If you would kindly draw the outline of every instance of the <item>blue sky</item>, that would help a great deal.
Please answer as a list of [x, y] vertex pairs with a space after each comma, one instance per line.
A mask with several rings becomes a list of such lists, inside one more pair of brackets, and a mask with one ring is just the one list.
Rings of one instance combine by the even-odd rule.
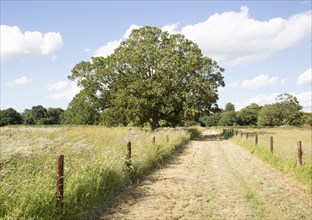
[[223, 107], [228, 102], [233, 103], [238, 110], [253, 102], [262, 105], [275, 102], [275, 97], [281, 93], [289, 93], [296, 96], [306, 112], [311, 112], [311, 73], [311, 52], [312, 48], [311, 35], [312, 20], [311, 15], [312, 1], [123, 1], [1, 1], [1, 109], [12, 107], [20, 112], [35, 105], [42, 105], [46, 107], [60, 107], [65, 109], [72, 98], [79, 90], [75, 84], [67, 79], [74, 65], [82, 61], [88, 61], [93, 56], [107, 55], [113, 51], [121, 41], [126, 39], [132, 29], [146, 25], [159, 27], [171, 33], [182, 33], [189, 39], [197, 43], [202, 50], [203, 54], [216, 60], [225, 70], [224, 74], [226, 87], [219, 90], [219, 106]]

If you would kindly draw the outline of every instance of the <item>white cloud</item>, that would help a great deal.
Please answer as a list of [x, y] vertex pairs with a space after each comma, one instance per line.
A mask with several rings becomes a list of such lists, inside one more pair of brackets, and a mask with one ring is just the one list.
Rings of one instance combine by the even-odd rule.
[[260, 21], [249, 17], [247, 6], [242, 6], [240, 12], [232, 12], [217, 13], [209, 17], [206, 21], [184, 27], [181, 31], [187, 38], [197, 43], [200, 47], [205, 55], [213, 58], [220, 62], [227, 62], [233, 64], [238, 64], [252, 62], [266, 58], [275, 52], [291, 47], [297, 46], [301, 42], [311, 36], [311, 26], [312, 24], [311, 11], [300, 13], [285, 19], [279, 17], [264, 21]]
[[67, 87], [69, 83], [66, 81], [62, 81], [52, 84], [48, 84], [48, 91], [55, 91], [60, 90], [66, 87], [66, 85]]
[[[246, 6], [242, 6], [239, 12], [232, 11], [212, 14], [207, 20], [202, 22], [185, 26], [178, 30], [179, 23], [170, 24], [163, 26], [162, 30], [166, 30], [170, 33], [180, 33], [184, 35], [189, 39], [197, 43], [202, 50], [203, 54], [218, 61], [235, 65], [254, 62], [267, 58], [274, 53], [284, 49], [298, 46], [305, 40], [309, 40], [312, 34], [311, 28], [312, 24], [312, 11], [308, 11], [296, 14], [286, 19], [278, 17], [263, 21], [257, 20], [249, 17], [249, 10]], [[133, 24], [126, 30], [121, 39], [117, 40], [111, 41], [101, 47], [95, 52], [95, 56], [106, 56], [112, 53], [119, 45], [122, 40], [127, 38], [133, 29], [141, 27]]]
[[250, 99], [248, 99], [244, 101], [240, 102], [237, 102], [233, 105], [235, 105], [236, 110], [239, 110], [251, 104], [251, 103], [255, 103], [261, 106], [265, 105], [266, 104], [271, 104], [276, 102], [275, 98], [280, 94], [278, 93], [273, 93], [269, 95], [266, 95], [260, 94]]
[[243, 88], [250, 89], [257, 89], [267, 87], [272, 87], [282, 85], [286, 83], [286, 79], [281, 79], [278, 77], [271, 77], [267, 75], [263, 74], [262, 74], [250, 80], [244, 80], [241, 85]]
[[297, 81], [297, 85], [311, 85], [312, 83], [312, 69], [310, 68], [308, 69], [302, 74], [298, 77]]
[[61, 81], [53, 84], [48, 84], [48, 91], [55, 91], [55, 93], [50, 95], [46, 96], [46, 98], [56, 100], [64, 100], [62, 99], [70, 100], [78, 93], [80, 92], [80, 88], [73, 82], [69, 83], [65, 81]]
[[176, 24], [172, 24], [166, 25], [162, 27], [162, 31], [166, 31], [171, 34], [175, 34], [179, 32], [177, 30], [179, 23], [174, 23]]
[[18, 85], [23, 85], [31, 82], [33, 80], [25, 76], [22, 76], [22, 77], [15, 80], [11, 82], [6, 83], [6, 85], [10, 87]]
[[97, 57], [97, 56], [101, 56], [105, 57], [113, 53], [114, 51], [120, 44], [124, 39], [128, 38], [130, 34], [133, 29], [137, 29], [142, 27], [134, 24], [132, 24], [124, 33], [122, 38], [118, 40], [110, 41], [96, 50], [94, 56]]
[[307, 91], [309, 92], [305, 92], [297, 94], [292, 94], [298, 98], [299, 104], [303, 106], [303, 111], [308, 112], [312, 112], [312, 91]]
[[127, 39], [131, 33], [133, 29], [138, 29], [142, 27], [142, 26], [137, 25], [133, 24], [126, 30], [126, 31], [123, 36], [124, 39]]
[[236, 82], [231, 82], [229, 83], [224, 83], [226, 84], [225, 87], [218, 87], [218, 92], [221, 93], [230, 88], [236, 88], [240, 85]]
[[[243, 108], [251, 104], [251, 103], [255, 103], [261, 106], [265, 105], [266, 104], [271, 104], [276, 102], [276, 97], [281, 93], [273, 93], [269, 95], [266, 95], [260, 94], [254, 97], [241, 102], [238, 102], [234, 103], [236, 110], [238, 111]], [[295, 93], [288, 93], [290, 94], [296, 97], [297, 97], [298, 100], [300, 105], [303, 106], [303, 111], [308, 112], [312, 112], [312, 91], [307, 91], [309, 92]]]
[[24, 58], [33, 56], [37, 56], [50, 55], [54, 53], [62, 47], [63, 43], [62, 37], [60, 33], [50, 32], [43, 34], [37, 31], [27, 31], [23, 33], [17, 26], [13, 26], [1, 25], [1, 60], [7, 60], [11, 59]]
[[107, 43], [107, 44], [100, 47], [100, 48], [96, 50], [94, 55], [95, 57], [100, 56], [106, 57], [107, 56], [113, 53], [116, 48], [120, 45], [121, 41], [122, 40], [117, 40], [119, 41], [111, 41]]

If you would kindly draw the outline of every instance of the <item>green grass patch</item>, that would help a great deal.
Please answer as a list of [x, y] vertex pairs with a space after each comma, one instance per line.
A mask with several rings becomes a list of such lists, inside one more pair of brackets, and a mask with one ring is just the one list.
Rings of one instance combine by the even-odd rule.
[[[160, 129], [155, 132], [137, 128], [108, 128], [97, 126], [62, 126], [34, 127], [16, 126], [1, 128], [0, 169], [0, 219], [83, 219], [92, 217], [98, 208], [105, 206], [123, 188], [155, 167], [190, 139], [192, 135], [196, 134], [196, 129], [190, 131], [184, 128], [172, 129]], [[64, 208], [62, 212], [56, 209], [55, 204], [56, 158], [57, 154], [64, 154], [64, 162], [65, 166], [64, 175]], [[131, 169], [125, 165], [127, 150], [127, 141], [132, 141], [132, 165]], [[152, 139], [155, 135], [156, 141], [154, 145]]]
[[[224, 157], [226, 160], [224, 161], [231, 171], [231, 172], [236, 180], [237, 180], [240, 186], [240, 190], [242, 194], [245, 198], [251, 208], [258, 219], [264, 219], [265, 217], [265, 210], [263, 204], [256, 194], [256, 192], [252, 189], [251, 185], [246, 182], [240, 173], [233, 169], [229, 162], [228, 156], [221, 147], [221, 153]], [[230, 134], [225, 134], [225, 136], [228, 136]]]
[[[312, 178], [312, 160], [311, 143], [312, 133], [311, 129], [296, 128], [290, 127], [292, 128], [275, 128], [253, 129], [242, 129], [239, 131], [249, 132], [249, 136], [247, 140], [245, 135], [241, 138], [239, 133], [236, 137], [235, 135], [230, 139], [235, 142], [264, 161], [268, 163], [279, 170], [283, 172], [291, 175], [300, 182], [309, 188], [311, 194], [312, 192], [311, 184]], [[297, 166], [297, 141], [302, 141], [303, 155], [303, 162], [302, 166]], [[273, 135], [273, 155], [269, 149], [269, 137]], [[255, 145], [255, 134], [258, 134], [258, 145]]]

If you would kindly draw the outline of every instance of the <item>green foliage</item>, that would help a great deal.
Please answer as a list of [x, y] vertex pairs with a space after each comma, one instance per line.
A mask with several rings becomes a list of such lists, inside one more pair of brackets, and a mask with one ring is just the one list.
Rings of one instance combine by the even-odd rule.
[[229, 104], [228, 102], [225, 106], [225, 111], [235, 111], [235, 107], [234, 104], [233, 104], [229, 102]]
[[15, 109], [11, 108], [9, 108], [5, 110], [0, 110], [0, 126], [11, 125], [21, 124], [22, 123], [22, 119], [20, 113], [18, 113]]
[[[188, 120], [198, 121], [202, 115], [207, 114], [216, 107], [216, 103], [218, 99], [217, 88], [224, 85], [222, 73], [224, 69], [218, 66], [216, 62], [209, 58], [202, 55], [201, 51], [195, 43], [186, 39], [183, 35], [177, 34], [170, 35], [158, 28], [146, 26], [142, 28], [133, 30], [127, 40], [123, 41], [113, 54], [107, 57], [93, 57], [91, 62], [81, 62], [74, 67], [69, 78], [75, 81], [82, 89], [83, 95], [78, 95], [72, 102], [70, 108], [79, 110], [79, 106], [88, 107], [101, 114], [101, 124], [112, 126], [130, 123], [141, 126], [146, 122], [150, 123], [152, 129], [159, 127], [159, 121], [165, 121], [169, 125], [179, 125]], [[78, 120], [81, 124], [89, 120]]]
[[311, 112], [309, 113], [303, 113], [301, 124], [303, 125], [307, 125], [312, 126], [312, 114]]
[[47, 117], [49, 120], [51, 125], [52, 124], [61, 124], [61, 121], [62, 115], [64, 112], [64, 110], [60, 108], [48, 108], [47, 113]]
[[249, 105], [237, 112], [237, 121], [239, 125], [257, 125], [257, 120], [259, 112], [261, 108], [261, 107], [254, 103], [253, 103]]
[[48, 108], [48, 110], [40, 105], [37, 106], [33, 106], [30, 110], [26, 108], [22, 116], [24, 124], [29, 125], [49, 125], [60, 124], [61, 122], [61, 118], [64, 111], [63, 109], [59, 108]]
[[300, 125], [302, 116], [302, 113], [299, 111], [303, 108], [299, 104], [297, 98], [291, 95], [287, 94], [282, 94], [277, 97], [277, 101], [280, 101], [273, 104], [263, 106], [259, 113], [258, 121], [258, 125], [263, 126], [270, 126], [291, 125]]
[[282, 114], [280, 113], [279, 106], [275, 103], [276, 104], [264, 105], [259, 112], [257, 124], [261, 126], [278, 126], [282, 125]]
[[67, 110], [62, 114], [61, 123], [64, 124], [74, 124], [78, 125], [85, 124], [87, 125], [98, 124], [99, 119], [100, 115], [93, 104], [91, 100], [87, 98], [86, 97], [85, 93], [81, 92], [81, 93], [77, 94], [69, 104]]
[[40, 105], [36, 106], [33, 106], [31, 110], [27, 109], [26, 109], [22, 115], [24, 123], [25, 124], [29, 125], [33, 125], [38, 124], [39, 120], [47, 117], [47, 109]]
[[283, 119], [282, 120], [282, 124], [285, 125], [300, 125], [302, 116], [302, 113], [300, 112], [302, 109], [302, 107], [296, 97], [286, 93], [282, 94], [280, 94], [277, 98], [278, 101], [280, 101], [276, 103], [278, 106]]
[[200, 123], [195, 121], [184, 121], [183, 126], [186, 127], [196, 126], [200, 126]]
[[235, 125], [237, 121], [236, 117], [236, 113], [233, 111], [224, 111], [226, 112], [222, 112], [220, 116], [220, 121], [219, 119], [218, 125], [223, 126], [231, 126]]
[[221, 113], [214, 113], [214, 114], [204, 117], [202, 120], [206, 126], [210, 127], [215, 126], [217, 126], [219, 123], [219, 121], [221, 117]]

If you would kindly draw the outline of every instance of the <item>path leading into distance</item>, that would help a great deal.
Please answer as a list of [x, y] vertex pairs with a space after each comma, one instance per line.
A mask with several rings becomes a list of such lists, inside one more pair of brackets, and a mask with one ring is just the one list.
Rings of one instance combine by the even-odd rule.
[[206, 131], [197, 139], [189, 143], [177, 157], [164, 167], [154, 172], [137, 185], [129, 187], [117, 197], [115, 202], [102, 213], [101, 219], [228, 219], [312, 219], [312, 196], [300, 184], [290, 177], [277, 171], [232, 142], [227, 140], [223, 140], [213, 131]]

